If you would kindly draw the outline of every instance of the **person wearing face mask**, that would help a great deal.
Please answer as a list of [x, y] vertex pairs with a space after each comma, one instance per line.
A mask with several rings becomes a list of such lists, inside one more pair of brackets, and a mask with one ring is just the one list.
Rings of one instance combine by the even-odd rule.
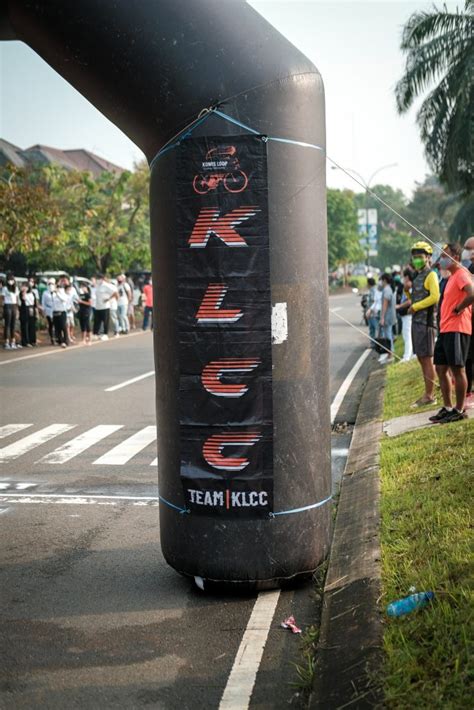
[[[382, 305], [380, 315], [380, 336], [390, 342], [389, 350], [393, 352], [393, 328], [396, 323], [396, 296], [392, 288], [392, 276], [388, 273], [383, 273], [380, 278], [379, 285], [382, 289]], [[380, 363], [387, 363], [392, 354], [385, 352], [380, 355], [379, 360]]]
[[436, 375], [433, 363], [433, 357], [437, 330], [436, 325], [437, 306], [440, 295], [438, 278], [431, 266], [432, 247], [427, 242], [419, 241], [413, 245], [411, 252], [413, 265], [416, 271], [412, 286], [411, 305], [407, 313], [412, 316], [412, 336], [413, 352], [417, 357], [421, 367], [424, 380], [424, 394], [412, 404], [412, 408], [435, 403], [434, 388]]
[[[467, 387], [467, 381], [465, 369], [472, 331], [472, 303], [474, 303], [474, 285], [470, 272], [461, 265], [461, 244], [451, 243], [444, 246], [439, 260], [440, 268], [449, 270], [451, 274], [444, 291], [440, 323], [440, 332], [434, 352], [434, 360], [443, 398], [443, 407], [429, 420], [438, 423], [446, 423], [465, 419], [467, 415], [464, 410]], [[452, 408], [452, 384], [450, 374], [451, 371], [454, 381], [456, 405]]]
[[32, 347], [36, 345], [36, 320], [37, 300], [33, 288], [29, 281], [28, 285], [22, 286], [20, 293], [19, 304], [19, 308], [21, 331], [21, 339], [23, 347]]
[[65, 349], [69, 344], [67, 325], [67, 316], [68, 298], [65, 290], [66, 280], [60, 279], [57, 289], [53, 293], [53, 320], [55, 333], [58, 344]]
[[112, 298], [116, 299], [118, 295], [116, 287], [102, 274], [97, 274], [96, 280], [94, 321], [93, 332], [94, 336], [98, 338], [102, 326], [104, 332], [100, 339], [108, 340], [108, 334], [110, 318], [110, 302]]
[[56, 289], [56, 282], [54, 278], [48, 278], [47, 287], [43, 293], [41, 299], [41, 310], [46, 319], [51, 345], [54, 345], [53, 313], [53, 295]]
[[3, 287], [0, 293], [2, 297], [3, 303], [4, 333], [4, 349], [17, 349], [15, 338], [15, 327], [19, 297], [19, 292], [13, 275], [9, 272], [6, 279], [6, 286]]
[[[467, 391], [466, 398], [466, 406], [470, 407], [474, 406], [474, 392], [473, 387], [474, 365], [474, 305], [472, 311], [472, 330], [469, 350], [466, 362]], [[474, 276], [474, 236], [471, 236], [466, 240], [461, 257], [461, 264]]]

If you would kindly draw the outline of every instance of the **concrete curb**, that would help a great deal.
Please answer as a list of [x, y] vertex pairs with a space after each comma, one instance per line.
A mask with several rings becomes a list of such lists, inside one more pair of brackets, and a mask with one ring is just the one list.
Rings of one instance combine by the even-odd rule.
[[342, 484], [324, 592], [320, 634], [310, 707], [315, 710], [330, 710], [343, 707], [372, 708], [382, 702], [382, 692], [375, 679], [382, 662], [382, 624], [377, 605], [381, 590], [379, 526], [379, 453], [382, 434], [382, 416], [385, 370], [378, 367], [369, 377], [362, 396]]

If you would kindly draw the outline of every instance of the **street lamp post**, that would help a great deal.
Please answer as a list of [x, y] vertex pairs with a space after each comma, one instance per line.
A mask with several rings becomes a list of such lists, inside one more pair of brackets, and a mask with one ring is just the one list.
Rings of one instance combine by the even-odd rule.
[[398, 165], [398, 163], [393, 163], [384, 165], [376, 169], [369, 178], [367, 182], [362, 175], [355, 170], [350, 168], [341, 168], [338, 166], [332, 166], [331, 169], [335, 170], [342, 169], [347, 173], [352, 173], [358, 177], [362, 183], [365, 189], [365, 199], [364, 203], [365, 215], [366, 215], [365, 230], [367, 241], [366, 263], [368, 268], [370, 265], [370, 250], [368, 240], [368, 202], [370, 186], [375, 176], [384, 170]]

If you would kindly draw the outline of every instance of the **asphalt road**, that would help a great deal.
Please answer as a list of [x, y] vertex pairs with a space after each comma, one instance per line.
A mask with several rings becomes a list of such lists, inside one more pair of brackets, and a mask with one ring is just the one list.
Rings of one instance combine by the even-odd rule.
[[[2, 620], [0, 647], [0, 708], [218, 708], [256, 597], [206, 596], [166, 565], [160, 553], [154, 431], [154, 376], [149, 376], [114, 391], [105, 390], [153, 370], [152, 335], [141, 334], [22, 360], [32, 352], [2, 353], [0, 372], [2, 384], [2, 419], [0, 423], [0, 511], [1, 540], [0, 601]], [[311, 588], [307, 587], [281, 593], [250, 704], [252, 708], [286, 707], [295, 692], [288, 683], [295, 678], [291, 661], [298, 660], [298, 637], [281, 630], [278, 623], [290, 613], [298, 613], [300, 626], [312, 622]], [[331, 315], [331, 393], [333, 397], [367, 343], [362, 336]], [[359, 300], [353, 295], [331, 297], [331, 308], [358, 325], [360, 320]], [[342, 468], [344, 453], [336, 456], [335, 468]], [[21, 423], [30, 425], [17, 431], [7, 426]]]

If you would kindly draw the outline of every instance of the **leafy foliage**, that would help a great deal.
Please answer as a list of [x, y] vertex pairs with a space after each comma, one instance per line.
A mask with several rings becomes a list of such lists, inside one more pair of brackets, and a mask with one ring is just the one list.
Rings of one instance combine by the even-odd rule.
[[417, 119], [428, 160], [441, 182], [447, 185], [451, 191], [459, 191], [464, 194], [472, 193], [474, 185], [474, 140], [473, 136], [474, 118], [474, 0], [466, 0], [464, 12], [448, 12], [445, 5], [442, 10], [422, 11], [416, 12], [410, 17], [403, 30], [401, 48], [406, 54], [405, 74], [398, 83], [395, 90], [397, 106], [400, 113], [406, 112], [413, 104], [416, 98], [427, 90], [432, 84], [437, 83], [424, 100], [417, 115]]
[[359, 245], [359, 238], [357, 228], [357, 216], [353, 193], [334, 189], [327, 189], [328, 244], [328, 257], [330, 268], [356, 261], [363, 257], [363, 252]]
[[55, 198], [53, 185], [54, 179], [54, 169], [46, 168], [40, 170], [12, 167], [8, 172], [0, 176], [0, 245], [2, 254], [6, 260], [15, 252], [21, 252], [32, 253], [42, 248], [46, 248], [52, 244], [60, 244], [63, 238], [61, 216], [59, 206]]
[[87, 172], [67, 171], [56, 166], [19, 168], [8, 167], [0, 177], [0, 241], [2, 248], [2, 259], [5, 264], [15, 253], [25, 255], [30, 269], [58, 268], [86, 273], [114, 271], [137, 268], [150, 268], [149, 226], [148, 167], [143, 163], [133, 172], [124, 172], [119, 175], [105, 172], [95, 179]]

